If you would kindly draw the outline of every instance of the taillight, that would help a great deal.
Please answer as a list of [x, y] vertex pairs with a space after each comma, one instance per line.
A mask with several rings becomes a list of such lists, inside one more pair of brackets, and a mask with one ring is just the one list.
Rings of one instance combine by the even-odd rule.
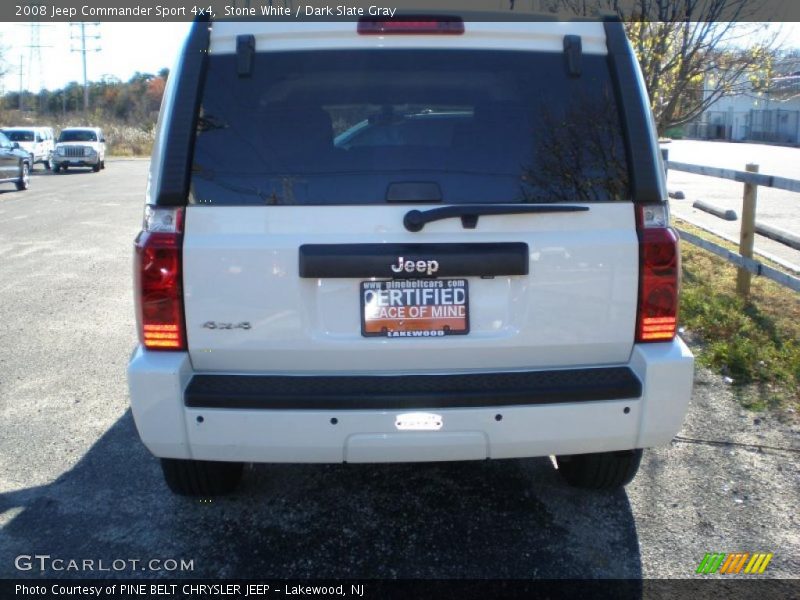
[[636, 208], [637, 227], [639, 240], [640, 264], [638, 309], [636, 329], [636, 342], [656, 342], [672, 340], [676, 334], [679, 298], [680, 258], [677, 233], [668, 225], [668, 214], [666, 205], [643, 205]]
[[182, 250], [183, 208], [169, 208], [146, 206], [143, 229], [136, 239], [134, 266], [137, 321], [140, 342], [149, 350], [186, 350], [186, 340], [183, 309], [182, 276]]
[[392, 35], [397, 34], [418, 35], [422, 34], [445, 35], [459, 35], [464, 33], [464, 24], [462, 19], [458, 17], [438, 16], [412, 16], [408, 15], [391, 19], [373, 18], [363, 18], [358, 21], [357, 30], [359, 34], [370, 35]]

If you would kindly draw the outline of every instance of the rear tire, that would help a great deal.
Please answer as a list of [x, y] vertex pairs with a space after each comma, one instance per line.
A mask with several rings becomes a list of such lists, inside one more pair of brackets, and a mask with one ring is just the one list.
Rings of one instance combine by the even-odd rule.
[[57, 164], [54, 163], [52, 169], [54, 173], [58, 173], [61, 171], [61, 167]]
[[34, 156], [33, 154], [30, 155], [29, 166], [30, 164], [29, 171], [33, 173], [35, 161]]
[[101, 167], [101, 163], [99, 161], [92, 167], [92, 171], [96, 173], [100, 171]]
[[30, 172], [30, 168], [27, 162], [22, 163], [20, 178], [15, 182], [16, 189], [19, 191], [23, 191], [29, 189]]
[[556, 457], [559, 472], [569, 485], [581, 488], [598, 490], [619, 488], [630, 483], [638, 471], [642, 456], [642, 449], [629, 450], [590, 454], [561, 456]]
[[231, 493], [236, 489], [242, 477], [243, 463], [190, 460], [161, 458], [161, 465], [165, 481], [173, 493], [184, 496], [216, 496]]

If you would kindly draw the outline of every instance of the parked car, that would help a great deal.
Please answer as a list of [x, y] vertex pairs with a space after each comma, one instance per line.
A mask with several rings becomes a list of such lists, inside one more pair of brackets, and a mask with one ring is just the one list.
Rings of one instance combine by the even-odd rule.
[[105, 168], [105, 139], [101, 129], [96, 127], [71, 127], [62, 130], [56, 143], [53, 161], [53, 170], [57, 173], [62, 170], [66, 171], [69, 167], [90, 167], [95, 173]]
[[53, 133], [52, 128], [46, 127], [7, 127], [0, 130], [3, 133], [13, 142], [18, 143], [21, 149], [29, 153], [29, 157], [30, 169], [33, 170], [35, 164], [40, 163], [44, 165], [45, 169], [50, 170], [52, 165], [52, 158], [54, 147]]
[[544, 22], [504, 21], [491, 16], [467, 23], [457, 16], [304, 24], [299, 38], [296, 24], [245, 22], [195, 23], [165, 91], [146, 192], [143, 227], [135, 242], [135, 288], [139, 343], [127, 367], [132, 411], [140, 438], [160, 461], [167, 484], [175, 493], [207, 495], [231, 492], [248, 462], [333, 463], [476, 460], [553, 455], [566, 483], [585, 488], [615, 488], [629, 483], [638, 470], [643, 449], [668, 443], [680, 428], [693, 388], [693, 354], [676, 334], [680, 269], [678, 237], [670, 226], [665, 178], [652, 117], [636, 59], [620, 21]]
[[14, 183], [18, 191], [23, 191], [29, 189], [31, 158], [27, 150], [23, 150], [17, 142], [13, 142], [4, 134], [0, 132], [0, 183]]

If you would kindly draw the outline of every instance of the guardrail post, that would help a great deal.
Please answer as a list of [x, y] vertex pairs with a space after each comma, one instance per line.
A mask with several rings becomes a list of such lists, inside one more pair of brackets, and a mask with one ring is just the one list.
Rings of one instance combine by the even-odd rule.
[[[757, 200], [757, 185], [748, 183], [744, 183], [744, 190], [741, 223], [739, 253], [743, 256], [749, 258], [753, 257], [755, 226], [755, 220]], [[745, 269], [740, 267], [737, 274], [737, 293], [746, 298], [750, 295], [751, 273]], [[759, 166], [756, 164], [746, 164], [746, 171], [754, 173], [759, 173]]]

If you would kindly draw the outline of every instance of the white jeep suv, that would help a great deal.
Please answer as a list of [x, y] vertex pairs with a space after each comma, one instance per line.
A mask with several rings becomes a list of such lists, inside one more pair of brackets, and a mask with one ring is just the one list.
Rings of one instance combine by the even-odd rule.
[[29, 163], [31, 171], [37, 163], [43, 164], [46, 170], [50, 170], [52, 165], [52, 158], [54, 147], [52, 129], [48, 127], [7, 127], [0, 130], [10, 141], [19, 145], [19, 148], [29, 153], [30, 157]]
[[71, 127], [62, 130], [56, 144], [53, 159], [53, 172], [67, 171], [69, 167], [90, 167], [95, 173], [105, 168], [105, 161], [106, 141], [100, 128], [94, 127]]
[[327, 23], [227, 22], [195, 23], [165, 92], [148, 185], [143, 229], [134, 243], [139, 342], [128, 367], [132, 413], [142, 441], [161, 462], [168, 487], [180, 494], [217, 494], [234, 490], [245, 462], [375, 462], [476, 460], [554, 455], [566, 482], [588, 488], [611, 488], [627, 484], [637, 471], [643, 448], [668, 443], [680, 427], [692, 392], [693, 356], [676, 334], [680, 269], [678, 237], [670, 227], [663, 167], [639, 69], [620, 22], [504, 22], [455, 16]]

